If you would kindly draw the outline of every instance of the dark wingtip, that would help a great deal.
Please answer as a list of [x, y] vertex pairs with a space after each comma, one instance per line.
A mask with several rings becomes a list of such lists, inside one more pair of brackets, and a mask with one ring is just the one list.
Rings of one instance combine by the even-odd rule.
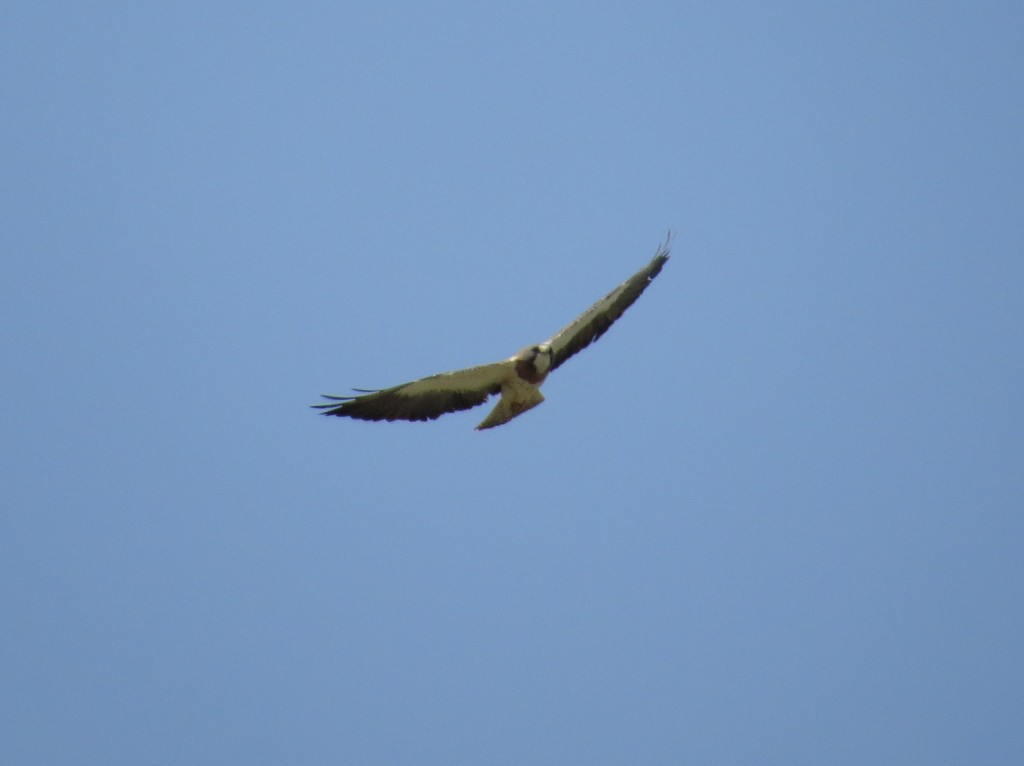
[[[349, 402], [361, 397], [355, 396], [344, 396], [321, 394], [321, 397], [332, 401], [327, 403], [322, 403], [311, 405], [313, 407], [318, 408], [337, 407], [333, 402]], [[380, 390], [371, 390], [367, 389], [353, 388], [352, 390], [361, 394], [369, 394], [380, 393]]]
[[672, 230], [668, 230], [665, 240], [659, 245], [655, 255], [655, 259], [659, 260], [663, 263], [668, 260], [672, 241], [674, 237], [674, 233]]
[[331, 401], [318, 403], [310, 405], [311, 408], [325, 410], [320, 414], [328, 415], [337, 414], [337, 411], [346, 403], [357, 397], [350, 397], [322, 394], [322, 397]]
[[652, 281], [658, 275], [669, 258], [670, 247], [673, 236], [673, 232], [669, 231], [664, 242], [660, 244], [656, 253], [647, 271], [646, 278], [648, 283]]

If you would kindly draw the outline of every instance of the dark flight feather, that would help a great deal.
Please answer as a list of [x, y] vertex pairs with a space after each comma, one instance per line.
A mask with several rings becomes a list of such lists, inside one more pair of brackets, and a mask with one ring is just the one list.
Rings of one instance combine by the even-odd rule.
[[555, 369], [577, 353], [590, 345], [602, 336], [640, 296], [659, 273], [669, 257], [669, 246], [671, 239], [669, 235], [649, 264], [605, 296], [548, 341], [552, 349], [551, 371]]

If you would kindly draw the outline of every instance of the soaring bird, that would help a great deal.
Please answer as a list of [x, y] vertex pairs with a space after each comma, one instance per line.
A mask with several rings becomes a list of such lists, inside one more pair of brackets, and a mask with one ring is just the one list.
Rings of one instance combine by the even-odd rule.
[[660, 272], [669, 257], [670, 234], [649, 263], [545, 342], [529, 346], [508, 359], [494, 363], [438, 374], [382, 390], [355, 389], [357, 396], [322, 395], [329, 402], [312, 405], [327, 415], [374, 421], [421, 421], [432, 420], [446, 413], [469, 409], [484, 403], [491, 394], [501, 394], [497, 404], [476, 429], [488, 429], [505, 423], [545, 401], [539, 389], [549, 373], [602, 336], [608, 329], [639, 297]]

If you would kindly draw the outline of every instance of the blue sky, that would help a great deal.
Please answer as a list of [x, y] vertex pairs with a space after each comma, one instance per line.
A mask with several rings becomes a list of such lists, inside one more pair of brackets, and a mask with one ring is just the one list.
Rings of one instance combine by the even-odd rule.
[[[1024, 356], [1024, 12], [1013, 3], [174, 3], [38, 3], [8, 8], [0, 35], [2, 130], [2, 450], [0, 761], [15, 764], [682, 764], [1010, 764], [1024, 760]], [[647, 293], [602, 340], [551, 375], [544, 405], [494, 431], [475, 433], [483, 408], [425, 424], [364, 423], [316, 416], [317, 394], [388, 385], [501, 358], [547, 337], [648, 261], [669, 227], [676, 232], [672, 259]]]

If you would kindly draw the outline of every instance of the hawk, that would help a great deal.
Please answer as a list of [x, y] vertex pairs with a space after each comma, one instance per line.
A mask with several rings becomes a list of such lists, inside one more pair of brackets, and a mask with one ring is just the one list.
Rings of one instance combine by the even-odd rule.
[[526, 348], [506, 360], [435, 375], [381, 390], [354, 389], [358, 396], [321, 395], [329, 402], [312, 405], [327, 415], [374, 421], [420, 421], [433, 420], [446, 413], [469, 409], [484, 403], [489, 396], [500, 394], [497, 405], [475, 429], [482, 430], [501, 425], [544, 402], [540, 388], [549, 373], [602, 336], [609, 328], [639, 297], [660, 272], [669, 257], [670, 234], [649, 263], [548, 340]]

